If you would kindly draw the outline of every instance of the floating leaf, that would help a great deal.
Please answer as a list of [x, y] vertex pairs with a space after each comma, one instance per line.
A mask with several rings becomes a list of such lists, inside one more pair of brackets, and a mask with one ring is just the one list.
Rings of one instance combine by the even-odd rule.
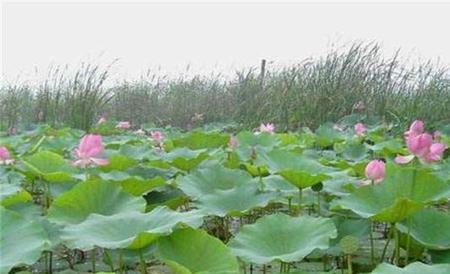
[[215, 132], [192, 131], [186, 134], [182, 137], [177, 139], [173, 139], [172, 141], [175, 147], [186, 147], [193, 150], [201, 149], [206, 148], [216, 148], [224, 146], [228, 143], [230, 136], [226, 134]]
[[169, 163], [173, 166], [184, 171], [188, 171], [199, 165], [200, 163], [208, 157], [208, 153], [204, 150], [192, 150], [185, 148], [178, 148], [168, 153], [163, 156], [163, 159]]
[[235, 238], [230, 241], [229, 246], [236, 255], [245, 261], [260, 264], [266, 264], [278, 260], [285, 262], [292, 262], [301, 260], [316, 249], [324, 249], [328, 248], [330, 239], [337, 236], [336, 228], [332, 220], [327, 218], [315, 218], [307, 216], [293, 217], [279, 213], [281, 214], [268, 215], [260, 218], [253, 224], [243, 226]]
[[215, 166], [210, 168], [197, 170], [181, 179], [180, 188], [187, 194], [196, 200], [196, 205], [210, 214], [219, 216], [232, 215], [238, 215], [251, 209], [267, 205], [270, 201], [276, 197], [275, 193], [264, 193], [259, 190], [259, 186], [258, 179], [252, 178], [249, 174], [239, 170], [234, 170], [219, 166]]
[[63, 229], [61, 237], [70, 248], [76, 248], [86, 250], [91, 249], [95, 246], [111, 249], [124, 248], [137, 249], [142, 248], [153, 242], [160, 236], [169, 234], [178, 227], [183, 224], [196, 228], [203, 224], [202, 215], [198, 212], [192, 211], [184, 213], [173, 211], [166, 207], [158, 207], [148, 213], [132, 212], [125, 212], [107, 216], [92, 214], [82, 222], [78, 224], [70, 225]]
[[265, 161], [269, 167], [270, 171], [280, 175], [295, 186], [299, 188], [306, 188], [330, 178], [332, 178], [327, 174], [336, 170], [335, 169], [325, 166], [314, 160], [305, 156], [297, 155], [291, 152], [279, 150], [273, 150], [266, 155]]
[[[426, 203], [448, 197], [450, 193], [450, 187], [435, 176], [424, 170], [419, 170], [415, 171], [411, 169], [392, 165], [388, 165], [384, 182], [379, 185], [372, 186], [370, 185], [361, 187], [357, 189], [352, 193], [334, 202], [332, 209], [348, 209], [365, 218], [393, 223], [401, 221], [412, 214], [421, 210]], [[415, 177], [415, 183], [412, 182]]]
[[145, 200], [140, 197], [135, 197], [122, 191], [121, 187], [106, 181], [96, 180], [79, 183], [70, 190], [64, 193], [55, 199], [50, 207], [48, 216], [51, 221], [56, 223], [71, 224], [79, 223], [86, 219], [89, 215], [94, 213], [102, 215], [113, 215], [122, 212], [130, 212], [143, 211], [145, 207]]
[[175, 232], [170, 236], [162, 238], [158, 242], [158, 247], [160, 256], [172, 269], [174, 273], [185, 274], [239, 274], [239, 268], [237, 260], [226, 246], [220, 240], [209, 235], [204, 230], [183, 229]]
[[8, 184], [0, 184], [0, 205], [7, 207], [17, 203], [22, 203], [27, 202], [32, 200], [32, 197], [30, 193], [20, 187], [20, 186]]
[[17, 213], [4, 208], [0, 206], [1, 233], [0, 242], [0, 273], [8, 273], [11, 268], [20, 264], [33, 264], [40, 258], [41, 252], [45, 250], [49, 245], [48, 237], [42, 226], [38, 223], [33, 221], [27, 220]]
[[434, 209], [426, 209], [416, 213], [410, 217], [410, 221], [406, 220], [401, 223], [397, 224], [397, 226], [403, 233], [407, 233], [408, 229], [408, 222], [411, 221], [411, 228], [410, 235], [425, 247], [431, 249], [450, 249], [450, 230], [441, 228], [450, 228], [450, 215], [446, 212], [441, 212]]
[[417, 273], [424, 274], [439, 274], [450, 273], [450, 264], [432, 265], [427, 265], [419, 262], [415, 262], [410, 264], [403, 268], [396, 267], [396, 266], [384, 263], [377, 266], [375, 270], [370, 273], [374, 274], [419, 274]]
[[70, 166], [64, 158], [57, 154], [49, 151], [42, 151], [35, 154], [24, 159], [23, 162], [27, 168], [31, 171], [34, 176], [42, 176], [46, 181], [53, 182], [63, 182], [71, 180], [71, 174], [76, 172], [76, 170]]

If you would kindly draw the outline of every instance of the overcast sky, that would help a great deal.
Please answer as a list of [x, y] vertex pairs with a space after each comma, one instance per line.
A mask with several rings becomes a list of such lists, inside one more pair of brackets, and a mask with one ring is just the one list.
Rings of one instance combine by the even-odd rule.
[[2, 2], [2, 73], [8, 79], [13, 79], [19, 75], [23, 79], [33, 79], [35, 67], [40, 71], [39, 78], [50, 64], [76, 64], [82, 61], [110, 62], [115, 58], [120, 58], [114, 68], [115, 78], [136, 77], [147, 68], [161, 66], [165, 72], [175, 74], [183, 71], [189, 63], [193, 72], [226, 71], [246, 66], [258, 65], [262, 57], [272, 61], [274, 65], [297, 62], [307, 57], [323, 54], [333, 43], [340, 45], [356, 40], [378, 41], [383, 45], [387, 56], [400, 47], [405, 56], [415, 59], [435, 59], [439, 57], [444, 64], [450, 64], [450, 3], [443, 1], [439, 3], [410, 3], [403, 1], [396, 3], [385, 2], [371, 3], [364, 1], [342, 3], [338, 1], [324, 2], [295, 2], [275, 3], [250, 1], [246, 3], [235, 2], [213, 3], [181, 1], [184, 3], [138, 1], [134, 3], [120, 3], [116, 1], [78, 2], [56, 1], [43, 3], [37, 0], [25, 2]]

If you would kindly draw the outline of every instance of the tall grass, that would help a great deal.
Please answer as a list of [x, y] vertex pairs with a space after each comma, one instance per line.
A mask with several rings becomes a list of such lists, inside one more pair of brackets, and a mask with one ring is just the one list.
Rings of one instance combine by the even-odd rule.
[[105, 89], [103, 85], [108, 76], [108, 71], [110, 66], [103, 68], [98, 65], [86, 64], [82, 63], [74, 73], [70, 72], [68, 67], [62, 67], [58, 66], [50, 68], [46, 79], [37, 86], [33, 87], [26, 85], [10, 85], [2, 88], [0, 95], [0, 100], [2, 108], [0, 110], [1, 115], [0, 123], [3, 127], [16, 125], [22, 123], [47, 123], [53, 126], [65, 125], [83, 129], [89, 129], [97, 116], [99, 111], [112, 99], [113, 95], [109, 89]]
[[[101, 70], [99, 66], [83, 65], [74, 75], [59, 67], [51, 71], [47, 80], [37, 87], [21, 86], [7, 86], [1, 90], [0, 99], [2, 103], [0, 124], [4, 127], [14, 124], [35, 122], [37, 116], [29, 113], [44, 113], [39, 121], [57, 125], [63, 124], [87, 130], [100, 113], [105, 113], [111, 118], [118, 120], [130, 120], [136, 127], [145, 123], [190, 127], [212, 122], [237, 122], [250, 129], [263, 121], [276, 123], [279, 129], [288, 130], [304, 126], [314, 128], [326, 121], [334, 121], [353, 112], [355, 103], [363, 100], [365, 107], [364, 114], [368, 116], [378, 116], [402, 125], [419, 116], [431, 123], [450, 123], [450, 75], [447, 69], [434, 63], [428, 62], [413, 66], [405, 66], [397, 53], [386, 59], [379, 45], [372, 43], [355, 43], [345, 49], [331, 50], [327, 55], [308, 59], [297, 64], [276, 69], [266, 68], [263, 75], [258, 67], [246, 69], [236, 72], [234, 77], [226, 78], [219, 74], [184, 76], [174, 79], [164, 75], [150, 74], [136, 81], [124, 81], [110, 88], [103, 87], [108, 75], [108, 68]], [[15, 102], [7, 105], [3, 102]]]

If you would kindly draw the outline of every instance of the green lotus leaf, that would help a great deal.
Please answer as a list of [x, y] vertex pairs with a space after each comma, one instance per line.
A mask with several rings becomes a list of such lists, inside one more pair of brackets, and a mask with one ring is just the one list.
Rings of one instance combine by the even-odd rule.
[[344, 150], [342, 155], [344, 159], [355, 162], [359, 162], [363, 160], [369, 156], [368, 154], [368, 150], [363, 144], [357, 143], [349, 143], [345, 145]]
[[351, 236], [356, 238], [362, 241], [366, 239], [369, 234], [370, 230], [370, 221], [366, 219], [352, 219], [341, 217], [332, 217], [333, 220], [337, 228], [338, 236], [330, 241], [331, 248], [327, 250], [327, 253], [335, 256], [339, 256], [342, 251], [340, 244], [341, 239], [347, 236]]
[[217, 191], [226, 191], [245, 184], [256, 184], [257, 180], [252, 178], [249, 174], [242, 170], [230, 169], [217, 165], [210, 168], [204, 168], [196, 170], [189, 174], [181, 178], [179, 185], [180, 189], [189, 196], [195, 198], [200, 198], [205, 195], [211, 194]]
[[125, 180], [121, 181], [122, 188], [128, 193], [129, 193], [135, 196], [140, 196], [146, 193], [159, 186], [161, 186], [165, 185], [166, 180], [163, 178], [158, 176], [147, 180], [140, 179], [136, 177], [131, 177]]
[[24, 175], [21, 173], [15, 171], [11, 171], [0, 165], [0, 184], [4, 184], [19, 185], [25, 180], [25, 175]]
[[279, 175], [271, 175], [263, 178], [264, 185], [266, 190], [271, 191], [278, 191], [289, 196], [298, 195], [298, 188], [297, 188], [287, 181], [286, 179]]
[[450, 183], [450, 171], [449, 173], [450, 167], [450, 156], [448, 159], [442, 162], [438, 165], [436, 167], [436, 171], [432, 172], [442, 180], [447, 182]]
[[227, 215], [234, 216], [239, 216], [255, 208], [263, 207], [279, 196], [272, 192], [265, 193], [260, 191], [258, 185], [255, 183], [248, 183], [246, 184], [225, 190], [219, 190], [215, 191], [211, 194], [205, 195], [201, 197], [194, 203], [198, 208], [203, 210], [209, 214], [223, 217]]
[[134, 145], [125, 144], [120, 146], [119, 152], [120, 154], [128, 157], [137, 161], [141, 161], [145, 159], [149, 159], [149, 155], [153, 154], [152, 153], [152, 149], [148, 144], [147, 146], [141, 145], [138, 146]]
[[385, 263], [378, 265], [375, 270], [370, 273], [374, 274], [419, 274], [417, 273], [424, 274], [439, 274], [450, 273], [450, 264], [445, 264], [427, 265], [419, 262], [415, 262], [410, 264], [403, 268], [396, 267], [396, 266]]
[[441, 228], [450, 228], [450, 216], [448, 212], [443, 212], [432, 209], [426, 209], [416, 213], [410, 217], [410, 221], [406, 220], [401, 223], [397, 224], [397, 226], [403, 233], [407, 233], [408, 229], [408, 222], [411, 221], [411, 226], [410, 235], [421, 244], [427, 248], [432, 249], [450, 249], [450, 230]]
[[253, 178], [246, 172], [239, 170], [228, 169], [219, 165], [211, 167], [199, 169], [184, 177], [180, 181], [180, 189], [189, 196], [196, 200], [195, 204], [201, 209], [210, 214], [219, 216], [232, 215], [239, 215], [251, 209], [258, 207], [263, 207], [276, 197], [274, 192], [266, 193], [259, 190], [260, 185], [257, 178]]
[[0, 205], [5, 206], [3, 207], [8, 207], [14, 204], [27, 202], [32, 200], [32, 198], [31, 194], [17, 185], [5, 184], [0, 184]]
[[287, 151], [276, 150], [267, 153], [265, 160], [271, 172], [274, 172], [280, 175], [295, 186], [299, 188], [306, 188], [330, 178], [332, 178], [327, 174], [337, 170], [323, 165], [313, 159]]
[[446, 250], [428, 250], [428, 254], [429, 253], [431, 257], [431, 261], [435, 264], [441, 264], [445, 263], [446, 264], [450, 264], [450, 249]]
[[168, 153], [163, 156], [163, 160], [169, 163], [173, 166], [184, 171], [188, 171], [199, 165], [200, 163], [208, 157], [208, 153], [204, 149], [200, 150], [191, 150], [187, 148], [177, 148]]
[[251, 132], [240, 132], [237, 136], [238, 142], [238, 146], [236, 152], [239, 157], [242, 161], [247, 161], [254, 160], [255, 157], [262, 155], [273, 149], [279, 142], [275, 136], [276, 135], [264, 133], [260, 134], [255, 134]]
[[72, 176], [70, 175], [76, 172], [76, 169], [72, 168], [64, 158], [57, 154], [49, 151], [41, 151], [37, 153], [24, 159], [23, 162], [29, 171], [35, 176], [42, 176], [46, 181], [53, 182], [63, 182], [71, 180]]
[[158, 239], [158, 245], [159, 255], [172, 269], [173, 273], [182, 274], [239, 274], [239, 266], [236, 258], [227, 247], [218, 239], [209, 235], [204, 230], [185, 229], [176, 231], [169, 236]]
[[143, 211], [145, 207], [145, 200], [140, 197], [135, 197], [123, 191], [121, 187], [113, 183], [96, 179], [95, 181], [87, 181], [76, 185], [70, 190], [57, 197], [50, 206], [48, 216], [49, 220], [56, 223], [67, 224], [75, 224], [84, 221], [90, 214], [111, 215], [117, 214], [121, 212], [130, 212]]
[[144, 196], [147, 202], [146, 211], [149, 211], [159, 206], [166, 206], [174, 210], [181, 206], [189, 201], [189, 198], [185, 196], [183, 192], [177, 188], [167, 187], [163, 187], [163, 189], [152, 191], [148, 193]]
[[192, 131], [186, 134], [179, 138], [172, 140], [174, 147], [185, 147], [190, 149], [195, 150], [206, 148], [216, 148], [224, 146], [228, 143], [230, 137], [229, 135], [217, 132]]
[[184, 213], [173, 211], [166, 207], [158, 207], [148, 213], [132, 212], [124, 212], [113, 215], [107, 216], [96, 214], [92, 214], [81, 223], [68, 226], [62, 230], [61, 239], [65, 241], [68, 247], [86, 250], [94, 248], [95, 246], [104, 248], [113, 249], [121, 248], [138, 249], [145, 247], [163, 235], [167, 235], [182, 225], [187, 225], [196, 228], [202, 224], [203, 220], [203, 216], [197, 211], [192, 211]]
[[356, 188], [359, 182], [358, 178], [354, 177], [348, 175], [347, 171], [340, 171], [336, 172], [330, 173], [328, 175], [332, 177], [328, 179], [323, 182], [324, 187], [323, 191], [329, 193], [330, 193], [336, 196], [343, 196], [348, 195], [350, 189]]
[[320, 126], [319, 127], [316, 131], [316, 142], [322, 147], [327, 147], [334, 144], [335, 143], [344, 140], [344, 135], [338, 131], [334, 129], [332, 124], [328, 123]]
[[392, 154], [395, 155], [395, 154], [404, 152], [404, 146], [403, 143], [405, 142], [399, 139], [391, 139], [384, 141], [378, 142], [372, 146], [371, 145], [371, 149], [379, 154], [386, 155]]
[[107, 173], [102, 172], [98, 174], [99, 177], [104, 180], [117, 181], [123, 181], [129, 179], [131, 176], [126, 172], [122, 171], [112, 170], [111, 172], [107, 172]]
[[1, 232], [0, 243], [0, 273], [7, 273], [15, 266], [22, 264], [34, 264], [40, 257], [42, 251], [46, 250], [49, 245], [47, 234], [41, 225], [37, 222], [26, 219], [16, 212], [0, 207]]
[[115, 154], [108, 158], [109, 162], [108, 165], [103, 166], [102, 165], [101, 170], [106, 171], [124, 171], [133, 166], [137, 164], [136, 160], [126, 156], [118, 154]]
[[248, 262], [260, 264], [266, 264], [277, 260], [285, 262], [292, 262], [301, 260], [316, 249], [325, 249], [329, 247], [330, 239], [335, 238], [337, 234], [336, 228], [332, 220], [327, 218], [316, 218], [308, 216], [293, 217], [281, 213], [262, 217], [253, 224], [243, 226], [237, 235], [230, 241], [229, 246], [235, 255]]
[[[401, 221], [407, 217], [421, 210], [426, 203], [438, 200], [449, 196], [450, 192], [450, 186], [424, 169], [414, 171], [413, 169], [391, 165], [387, 165], [386, 177], [383, 183], [374, 186], [368, 185], [359, 188], [349, 195], [335, 201], [331, 208], [334, 209], [348, 209], [365, 218], [393, 223]], [[412, 182], [415, 177], [415, 183]]]
[[244, 131], [242, 132], [241, 132], [236, 136], [238, 140], [239, 146], [246, 147], [254, 147], [259, 146], [261, 147], [272, 148], [278, 144], [278, 142], [279, 142], [274, 134], [266, 134], [268, 133], [256, 134], [252, 132]]

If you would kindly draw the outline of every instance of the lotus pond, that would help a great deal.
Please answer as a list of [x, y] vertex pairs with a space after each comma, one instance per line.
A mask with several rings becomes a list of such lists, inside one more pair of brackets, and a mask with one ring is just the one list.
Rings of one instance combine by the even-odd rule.
[[313, 132], [307, 129], [292, 133], [275, 133], [272, 125], [262, 125], [258, 132], [236, 131], [231, 128], [213, 128], [184, 132], [171, 128], [162, 129], [150, 128], [134, 131], [124, 126], [118, 129], [106, 124], [100, 125], [89, 134], [75, 129], [53, 129], [43, 125], [16, 135], [0, 137], [0, 200], [1, 226], [0, 249], [0, 273], [178, 273], [183, 274], [286, 273], [321, 274], [325, 273], [422, 274], [450, 274], [450, 160], [446, 149], [449, 145], [448, 127], [436, 132], [426, 129], [421, 121], [415, 121], [410, 128], [395, 134], [391, 126], [384, 124], [325, 124]]

